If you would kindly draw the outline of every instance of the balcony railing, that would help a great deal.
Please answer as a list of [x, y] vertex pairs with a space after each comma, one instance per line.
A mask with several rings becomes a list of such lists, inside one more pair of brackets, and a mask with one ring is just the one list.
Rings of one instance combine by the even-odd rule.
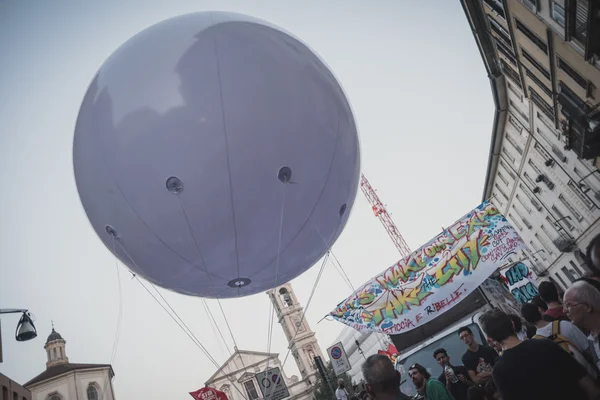
[[565, 85], [561, 81], [558, 101], [561, 106], [561, 110], [567, 121], [565, 129], [565, 134], [567, 138], [567, 147], [574, 150], [578, 157], [584, 159], [592, 159], [600, 155], [600, 113], [599, 104], [591, 108], [579, 98]]

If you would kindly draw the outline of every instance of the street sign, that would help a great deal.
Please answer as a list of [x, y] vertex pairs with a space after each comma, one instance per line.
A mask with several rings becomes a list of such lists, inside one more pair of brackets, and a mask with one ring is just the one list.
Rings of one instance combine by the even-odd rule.
[[279, 400], [284, 399], [290, 396], [289, 391], [278, 367], [274, 367], [264, 372], [257, 373], [255, 376], [262, 393], [264, 400]]
[[332, 346], [327, 350], [331, 364], [337, 377], [344, 373], [351, 369], [351, 365], [349, 361], [346, 353], [341, 342], [338, 342]]

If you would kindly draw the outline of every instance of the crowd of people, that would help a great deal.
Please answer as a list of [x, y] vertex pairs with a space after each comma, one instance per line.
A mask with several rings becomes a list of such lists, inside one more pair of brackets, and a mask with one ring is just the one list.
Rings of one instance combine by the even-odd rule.
[[442, 373], [436, 378], [432, 377], [429, 371], [420, 364], [411, 365], [408, 370], [408, 376], [418, 391], [415, 397], [406, 396], [400, 389], [401, 375], [386, 355], [371, 355], [363, 364], [362, 371], [367, 386], [363, 396], [373, 400], [423, 399], [432, 400], [521, 400], [542, 399], [546, 400], [589, 399], [600, 400], [600, 234], [588, 245], [586, 265], [591, 272], [574, 282], [561, 297], [553, 282], [542, 282], [539, 286], [539, 295], [521, 307], [521, 315], [510, 315], [498, 309], [489, 310], [480, 317], [480, 325], [489, 342], [481, 345], [469, 327], [463, 327], [458, 330], [458, 337], [467, 346], [460, 365], [452, 363], [447, 351], [441, 348], [435, 350], [432, 356], [441, 367]]

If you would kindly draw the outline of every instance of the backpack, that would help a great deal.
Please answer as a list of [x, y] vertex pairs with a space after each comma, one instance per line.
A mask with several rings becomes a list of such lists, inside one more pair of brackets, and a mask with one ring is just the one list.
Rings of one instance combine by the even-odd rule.
[[577, 349], [577, 346], [573, 345], [569, 340], [560, 334], [560, 320], [555, 320], [551, 322], [552, 326], [552, 331], [550, 336], [546, 337], [537, 334], [532, 337], [534, 339], [547, 339], [551, 340], [556, 343], [562, 348], [566, 351], [572, 356], [574, 356], [572, 349], [573, 348]]
[[597, 369], [595, 365], [588, 362], [583, 355], [578, 347], [570, 342], [569, 340], [560, 334], [560, 320], [554, 320], [552, 323], [552, 331], [550, 336], [546, 337], [537, 334], [532, 337], [532, 339], [547, 339], [551, 340], [557, 344], [567, 352], [587, 370], [594, 380], [598, 379], [600, 377]]

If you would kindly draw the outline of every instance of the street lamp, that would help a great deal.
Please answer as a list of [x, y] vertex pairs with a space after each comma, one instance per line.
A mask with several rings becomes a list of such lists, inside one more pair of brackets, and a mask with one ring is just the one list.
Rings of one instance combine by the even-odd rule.
[[32, 320], [29, 312], [25, 309], [0, 309], [0, 314], [17, 313], [22, 313], [21, 317], [18, 323], [15, 333], [15, 339], [18, 341], [27, 341], [33, 339], [37, 336], [37, 332]]

